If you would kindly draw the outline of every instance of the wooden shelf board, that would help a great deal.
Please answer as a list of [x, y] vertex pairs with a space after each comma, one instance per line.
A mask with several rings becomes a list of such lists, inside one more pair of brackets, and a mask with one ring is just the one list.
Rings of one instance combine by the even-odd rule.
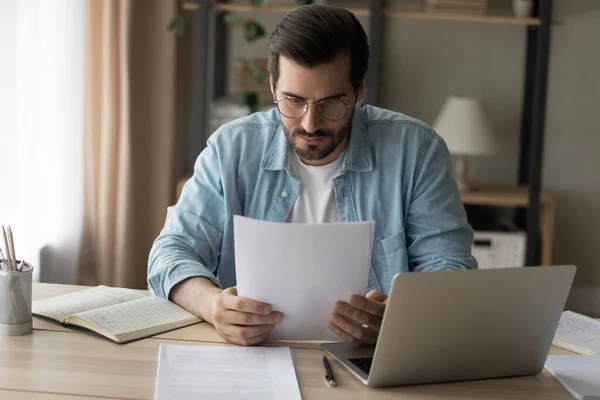
[[384, 14], [390, 18], [403, 19], [432, 20], [485, 23], [514, 25], [533, 26], [537, 26], [541, 25], [541, 21], [536, 18], [518, 18], [508, 15], [481, 14], [483, 15], [440, 12], [402, 11], [390, 10], [384, 10]]
[[[293, 11], [298, 7], [292, 5], [288, 6], [280, 5], [266, 5], [256, 6], [244, 4], [216, 3], [215, 7], [217, 11], [244, 12], [253, 12], [257, 11], [259, 12], [282, 13], [287, 13]], [[366, 8], [349, 8], [347, 9], [357, 16], [368, 16], [370, 11]]]
[[[470, 205], [499, 206], [500, 207], [527, 207], [529, 199], [528, 190], [527, 186], [481, 186], [472, 188], [469, 192], [461, 192], [461, 199], [463, 204]], [[551, 198], [547, 193], [541, 192], [540, 203], [551, 203]]]
[[[518, 18], [508, 15], [496, 15], [492, 14], [474, 15], [456, 13], [413, 11], [404, 11], [384, 9], [384, 14], [390, 18], [403, 19], [432, 20], [447, 21], [470, 22], [532, 26], [537, 26], [541, 25], [541, 21], [536, 18]], [[256, 6], [245, 4], [218, 3], [214, 4], [217, 11], [244, 12], [252, 12], [287, 13], [292, 11], [298, 7], [291, 5], [266, 5]], [[369, 8], [347, 8], [357, 16], [369, 16]]]

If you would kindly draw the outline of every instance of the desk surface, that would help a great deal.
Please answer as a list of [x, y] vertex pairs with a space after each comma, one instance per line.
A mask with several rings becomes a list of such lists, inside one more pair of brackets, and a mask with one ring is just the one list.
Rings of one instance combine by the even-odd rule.
[[[71, 329], [34, 317], [34, 332], [29, 336], [0, 338], [0, 399], [37, 399], [48, 400], [61, 399], [68, 395], [68, 399], [118, 398], [123, 399], [153, 399], [159, 344], [164, 343], [195, 345], [215, 345], [223, 342], [209, 324], [204, 323], [124, 345], [118, 345], [88, 331]], [[327, 388], [323, 382], [322, 351], [309, 343], [301, 348], [292, 344], [296, 370], [303, 399], [441, 399], [452, 398], [521, 399], [571, 399], [570, 395], [545, 371], [535, 376], [380, 389], [373, 389], [363, 386], [336, 362], [332, 363], [339, 386], [335, 388]], [[44, 298], [84, 288], [75, 286], [34, 284], [34, 299]], [[550, 354], [572, 354], [564, 350], [553, 347]]]

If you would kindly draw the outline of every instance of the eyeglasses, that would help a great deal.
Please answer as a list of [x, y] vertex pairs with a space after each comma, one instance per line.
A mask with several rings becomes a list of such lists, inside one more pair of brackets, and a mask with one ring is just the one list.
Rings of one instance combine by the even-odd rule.
[[[348, 109], [350, 105], [339, 99], [326, 99], [314, 104], [316, 105], [318, 113], [324, 118], [331, 121], [337, 121], [343, 119], [347, 113]], [[308, 111], [309, 103], [300, 99], [289, 97], [273, 101], [276, 103], [280, 113], [284, 116], [290, 118], [301, 118]]]

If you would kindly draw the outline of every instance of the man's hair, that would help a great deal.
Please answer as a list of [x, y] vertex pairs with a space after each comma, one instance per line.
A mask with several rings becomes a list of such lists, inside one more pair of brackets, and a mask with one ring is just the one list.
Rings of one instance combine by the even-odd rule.
[[276, 87], [278, 77], [279, 56], [284, 56], [303, 67], [315, 67], [327, 63], [341, 53], [348, 52], [351, 60], [350, 79], [355, 90], [361, 87], [368, 68], [369, 56], [369, 47], [366, 34], [363, 27], [352, 12], [341, 8], [331, 6], [314, 4], [300, 7], [286, 15], [271, 34], [268, 44], [269, 54], [267, 69]]

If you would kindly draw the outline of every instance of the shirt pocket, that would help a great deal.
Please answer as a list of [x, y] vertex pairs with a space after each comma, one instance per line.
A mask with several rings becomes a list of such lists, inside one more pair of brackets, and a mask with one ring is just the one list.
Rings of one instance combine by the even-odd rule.
[[394, 275], [399, 272], [407, 272], [408, 268], [405, 237], [405, 232], [403, 228], [400, 232], [379, 240], [375, 244], [371, 260], [371, 270], [369, 278], [369, 289], [376, 289], [388, 295], [391, 288], [391, 281]]

